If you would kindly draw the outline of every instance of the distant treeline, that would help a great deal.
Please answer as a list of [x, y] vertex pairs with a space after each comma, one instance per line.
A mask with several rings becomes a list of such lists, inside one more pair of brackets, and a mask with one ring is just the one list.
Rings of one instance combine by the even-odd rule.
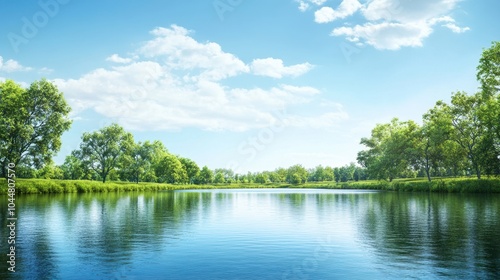
[[169, 153], [166, 147], [159, 141], [135, 142], [132, 135], [116, 123], [97, 131], [83, 134], [80, 149], [74, 151], [66, 157], [62, 165], [57, 166], [50, 162], [37, 169], [27, 165], [20, 164], [17, 168], [17, 176], [23, 178], [36, 178], [77, 180], [81, 179], [107, 181], [150, 182], [174, 184], [220, 184], [243, 183], [255, 183], [259, 184], [276, 183], [302, 184], [308, 182], [326, 182], [333, 181], [342, 182], [364, 180], [368, 179], [365, 170], [353, 163], [339, 168], [325, 167], [320, 165], [311, 169], [307, 169], [300, 165], [295, 165], [288, 168], [279, 168], [273, 171], [267, 171], [254, 173], [238, 174], [232, 170], [223, 168], [212, 170], [206, 166], [200, 167], [193, 160]]

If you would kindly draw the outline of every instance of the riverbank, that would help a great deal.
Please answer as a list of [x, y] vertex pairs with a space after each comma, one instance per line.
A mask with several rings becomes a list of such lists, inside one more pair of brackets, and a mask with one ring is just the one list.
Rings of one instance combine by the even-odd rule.
[[[391, 182], [374, 180], [338, 183], [334, 182], [310, 182], [303, 184], [295, 185], [284, 183], [272, 183], [264, 184], [246, 183], [207, 185], [171, 184], [140, 182], [139, 184], [128, 182], [109, 182], [103, 183], [99, 181], [75, 180], [24, 179], [16, 179], [16, 193], [23, 194], [75, 193], [112, 192], [147, 191], [179, 190], [190, 189], [229, 189], [252, 188], [307, 188], [330, 189], [361, 189], [395, 191], [418, 192], [443, 192], [466, 193], [500, 193], [500, 179], [496, 178], [487, 178], [479, 180], [468, 178], [454, 178], [434, 179], [431, 183], [421, 177], [414, 179], [402, 179]], [[7, 181], [4, 179], [0, 179], [0, 194], [7, 194]]]

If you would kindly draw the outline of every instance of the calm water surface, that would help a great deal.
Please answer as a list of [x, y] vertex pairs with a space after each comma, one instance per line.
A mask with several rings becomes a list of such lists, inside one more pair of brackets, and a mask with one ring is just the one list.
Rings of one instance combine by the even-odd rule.
[[[361, 191], [272, 189], [268, 190], [242, 190], [184, 191], [149, 193], [73, 194], [17, 196], [17, 262], [15, 275], [7, 271], [7, 228], [1, 230], [1, 264], [0, 279], [402, 279], [460, 278], [500, 279], [500, 195], [423, 194]], [[7, 197], [3, 196], [0, 202], [0, 218], [6, 226]]]

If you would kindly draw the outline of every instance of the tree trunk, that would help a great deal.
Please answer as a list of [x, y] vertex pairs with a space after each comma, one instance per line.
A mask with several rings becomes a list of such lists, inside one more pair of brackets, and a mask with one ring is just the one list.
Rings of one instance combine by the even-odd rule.
[[3, 178], [7, 178], [6, 165], [3, 161], [2, 164], [1, 169], [2, 171], [1, 170], [1, 175]]
[[426, 168], [426, 172], [427, 176], [429, 182], [431, 182], [430, 172], [428, 168]]

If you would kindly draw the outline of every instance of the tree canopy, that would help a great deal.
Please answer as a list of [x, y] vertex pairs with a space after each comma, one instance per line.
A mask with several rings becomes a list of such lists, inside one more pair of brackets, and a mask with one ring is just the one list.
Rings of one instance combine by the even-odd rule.
[[2, 166], [2, 175], [6, 176], [4, 168], [8, 163], [21, 164], [38, 168], [49, 162], [61, 146], [61, 137], [64, 131], [69, 130], [71, 123], [69, 116], [70, 108], [63, 97], [63, 93], [59, 91], [55, 85], [43, 78], [42, 80], [33, 82], [28, 89], [24, 89], [18, 84], [10, 80], [0, 83], [0, 159]]

